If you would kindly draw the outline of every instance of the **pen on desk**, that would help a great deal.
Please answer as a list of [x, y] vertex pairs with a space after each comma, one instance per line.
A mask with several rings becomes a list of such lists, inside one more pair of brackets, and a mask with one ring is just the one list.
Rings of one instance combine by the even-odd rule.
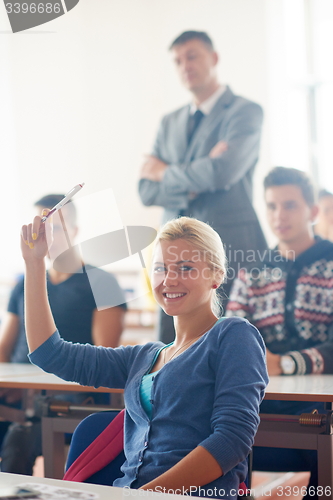
[[72, 188], [59, 203], [54, 206], [47, 215], [42, 218], [40, 221], [44, 223], [48, 218], [50, 216], [60, 209], [84, 186], [84, 183], [81, 183]]

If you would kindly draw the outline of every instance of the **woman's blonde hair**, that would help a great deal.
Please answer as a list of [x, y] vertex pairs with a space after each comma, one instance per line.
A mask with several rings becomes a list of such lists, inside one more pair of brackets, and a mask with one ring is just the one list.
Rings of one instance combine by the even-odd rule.
[[[227, 271], [227, 261], [225, 251], [220, 236], [212, 227], [205, 223], [196, 219], [187, 217], [182, 217], [168, 221], [160, 230], [157, 235], [156, 244], [160, 241], [173, 241], [179, 239], [183, 239], [190, 243], [194, 248], [198, 250], [202, 259], [216, 276], [219, 283], [223, 283], [225, 279]], [[214, 290], [213, 311], [218, 317], [221, 313], [221, 304], [216, 290]]]

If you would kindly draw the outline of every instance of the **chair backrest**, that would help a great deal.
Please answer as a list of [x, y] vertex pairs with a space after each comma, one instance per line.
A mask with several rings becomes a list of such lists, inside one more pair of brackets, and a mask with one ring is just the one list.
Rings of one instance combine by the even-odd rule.
[[[112, 485], [115, 479], [123, 476], [120, 468], [126, 459], [123, 450], [123, 412], [110, 411], [88, 415], [78, 426], [74, 431], [66, 464], [66, 473], [63, 479], [97, 484]], [[104, 454], [104, 458], [100, 455]]]

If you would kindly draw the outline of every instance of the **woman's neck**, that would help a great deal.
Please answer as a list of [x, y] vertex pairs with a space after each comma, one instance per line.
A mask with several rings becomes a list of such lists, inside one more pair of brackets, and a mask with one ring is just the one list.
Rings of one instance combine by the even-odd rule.
[[188, 315], [175, 316], [174, 319], [176, 334], [174, 345], [181, 345], [191, 340], [199, 337], [205, 333], [214, 325], [218, 318], [214, 314], [210, 308], [208, 311], [198, 311], [194, 314]]

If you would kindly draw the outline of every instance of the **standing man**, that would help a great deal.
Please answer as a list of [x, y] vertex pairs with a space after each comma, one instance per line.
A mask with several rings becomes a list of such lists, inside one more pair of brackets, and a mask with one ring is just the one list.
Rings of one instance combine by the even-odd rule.
[[[234, 95], [228, 86], [222, 85], [218, 82], [216, 69], [219, 58], [207, 33], [188, 30], [175, 39], [170, 48], [182, 82], [192, 95], [192, 103], [181, 108], [165, 116], [162, 120], [155, 143], [152, 154], [147, 156], [141, 170], [139, 188], [141, 199], [146, 206], [159, 205], [165, 208], [163, 222], [181, 215], [193, 217], [210, 224], [220, 235], [225, 246], [230, 269], [228, 282], [224, 288], [224, 294], [227, 299], [231, 283], [237, 272], [237, 268], [246, 260], [248, 251], [255, 252], [266, 249], [266, 242], [252, 204], [252, 177], [258, 158], [263, 113], [260, 106], [244, 98]], [[173, 321], [171, 317], [162, 316], [160, 335], [161, 340], [167, 343], [174, 339]]]
[[[276, 167], [266, 177], [264, 182], [268, 221], [271, 229], [278, 240], [277, 248], [267, 252], [267, 259], [257, 268], [241, 270], [233, 285], [227, 310], [227, 316], [236, 315], [247, 319], [258, 328], [265, 342], [268, 372], [270, 376], [333, 373], [333, 243], [313, 235], [313, 225], [319, 209], [315, 204], [313, 186], [304, 172], [290, 168]], [[311, 476], [309, 486], [313, 486], [305, 498], [317, 499], [317, 461], [316, 452], [311, 450], [291, 450], [254, 447], [253, 458], [253, 469], [258, 470], [288, 471], [311, 470]], [[314, 403], [283, 401], [264, 401], [260, 409], [262, 413], [285, 414], [298, 414], [311, 412], [315, 407], [320, 412], [324, 411], [323, 403]]]

